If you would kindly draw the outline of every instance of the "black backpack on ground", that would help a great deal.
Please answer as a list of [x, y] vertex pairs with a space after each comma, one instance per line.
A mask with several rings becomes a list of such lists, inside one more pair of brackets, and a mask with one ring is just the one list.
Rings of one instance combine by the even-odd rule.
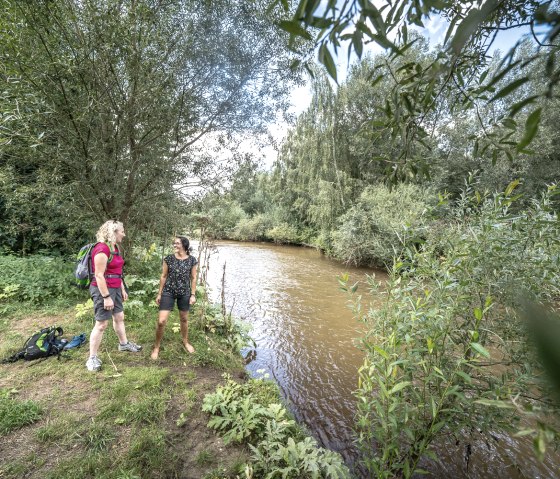
[[60, 354], [67, 342], [60, 339], [63, 333], [63, 328], [52, 326], [44, 328], [32, 335], [25, 343], [22, 350], [3, 360], [2, 363], [9, 363], [18, 361], [20, 358], [28, 361], [47, 357], [55, 355], [60, 359]]

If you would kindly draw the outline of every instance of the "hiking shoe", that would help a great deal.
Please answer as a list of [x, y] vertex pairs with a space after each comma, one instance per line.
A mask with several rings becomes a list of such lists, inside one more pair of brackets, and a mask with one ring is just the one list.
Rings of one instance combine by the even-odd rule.
[[128, 341], [127, 343], [123, 345], [119, 344], [118, 349], [120, 351], [137, 352], [141, 351], [142, 347], [143, 346], [138, 345], [131, 341]]
[[98, 371], [101, 369], [102, 363], [100, 359], [96, 356], [92, 356], [87, 360], [86, 365], [87, 369], [90, 371]]

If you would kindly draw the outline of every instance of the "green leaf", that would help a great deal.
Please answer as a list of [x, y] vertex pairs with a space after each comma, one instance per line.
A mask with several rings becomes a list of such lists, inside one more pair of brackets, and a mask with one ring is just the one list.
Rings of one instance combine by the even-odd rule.
[[306, 19], [309, 19], [313, 14], [319, 5], [320, 1], [321, 0], [307, 0], [305, 7], [305, 11]]
[[523, 137], [519, 143], [516, 148], [518, 152], [522, 151], [523, 149], [531, 143], [537, 133], [540, 122], [542, 108], [538, 108], [531, 113], [527, 119], [525, 127], [525, 132]]
[[404, 381], [395, 385], [389, 392], [390, 396], [391, 395], [399, 391], [412, 384], [410, 381]]
[[545, 370], [549, 378], [556, 389], [557, 393], [560, 393], [560, 349], [558, 345], [560, 344], [560, 318], [556, 315], [551, 314], [542, 308], [535, 305], [529, 304], [524, 315], [529, 330], [535, 342], [536, 348]]
[[336, 66], [332, 56], [328, 48], [326, 43], [323, 43], [319, 49], [318, 56], [319, 61], [325, 66], [330, 76], [337, 82], [337, 75]]
[[312, 40], [312, 36], [296, 21], [287, 21], [283, 20], [278, 23], [278, 26], [283, 30], [293, 35], [302, 37], [308, 40]]
[[386, 37], [386, 28], [383, 19], [379, 10], [375, 7], [373, 3], [367, 2], [366, 6], [362, 9], [362, 13], [370, 19], [371, 23], [375, 29], [381, 36]]
[[509, 115], [510, 117], [514, 117], [522, 108], [538, 99], [539, 97], [538, 95], [534, 95], [514, 104], [510, 109]]
[[518, 179], [516, 179], [509, 184], [505, 190], [504, 195], [507, 197], [509, 197], [515, 189], [520, 184], [520, 180]]
[[513, 409], [514, 407], [513, 405], [507, 402], [500, 400], [479, 399], [481, 400], [475, 400], [474, 403], [492, 407], [496, 407], [502, 409]]
[[529, 81], [529, 77], [523, 77], [512, 82], [507, 85], [503, 88], [495, 95], [489, 100], [489, 104], [500, 98], [502, 98], [510, 94]]
[[381, 348], [377, 346], [374, 346], [374, 351], [375, 351], [383, 357], [383, 358], [388, 359], [389, 359], [389, 355], [386, 351]]
[[466, 381], [464, 382], [470, 383], [472, 382], [472, 378], [469, 375], [462, 371], [458, 371], [455, 373]]
[[452, 34], [456, 24], [460, 19], [460, 15], [456, 15], [451, 21], [446, 33], [444, 40], [444, 44], [448, 44], [447, 43]]
[[509, 65], [492, 78], [490, 82], [482, 89], [487, 91], [491, 89], [491, 87], [500, 81], [508, 72], [512, 70], [516, 67], [521, 63], [519, 59]]
[[488, 358], [490, 357], [490, 353], [479, 343], [475, 342], [471, 342], [470, 344], [471, 348], [483, 356], [487, 357]]
[[479, 322], [482, 318], [483, 314], [481, 309], [479, 308], [475, 308], [474, 311], [474, 315], [475, 317]]
[[451, 41], [451, 48], [455, 54], [460, 54], [460, 53], [465, 45], [480, 26], [487, 18], [498, 6], [500, 4], [499, 0], [487, 0], [482, 6], [480, 10], [476, 9], [471, 10], [465, 18], [459, 25], [453, 38]]
[[362, 32], [358, 30], [356, 30], [352, 36], [352, 43], [354, 50], [356, 53], [359, 59], [362, 57], [363, 49]]

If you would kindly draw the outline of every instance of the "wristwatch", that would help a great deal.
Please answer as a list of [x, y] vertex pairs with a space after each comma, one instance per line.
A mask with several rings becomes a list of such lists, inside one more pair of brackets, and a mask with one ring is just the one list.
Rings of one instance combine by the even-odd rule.
[[109, 294], [105, 296], [102, 295], [102, 298], [105, 299], [110, 297], [110, 294]]

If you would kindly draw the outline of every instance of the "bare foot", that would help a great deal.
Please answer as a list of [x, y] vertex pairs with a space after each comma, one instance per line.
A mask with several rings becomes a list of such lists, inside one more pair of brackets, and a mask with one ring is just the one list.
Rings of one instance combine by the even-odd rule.
[[189, 353], [193, 354], [195, 351], [194, 347], [189, 343], [185, 343], [184, 346], [184, 347]]
[[159, 348], [154, 348], [150, 356], [152, 360], [157, 360], [158, 358], [159, 352]]

